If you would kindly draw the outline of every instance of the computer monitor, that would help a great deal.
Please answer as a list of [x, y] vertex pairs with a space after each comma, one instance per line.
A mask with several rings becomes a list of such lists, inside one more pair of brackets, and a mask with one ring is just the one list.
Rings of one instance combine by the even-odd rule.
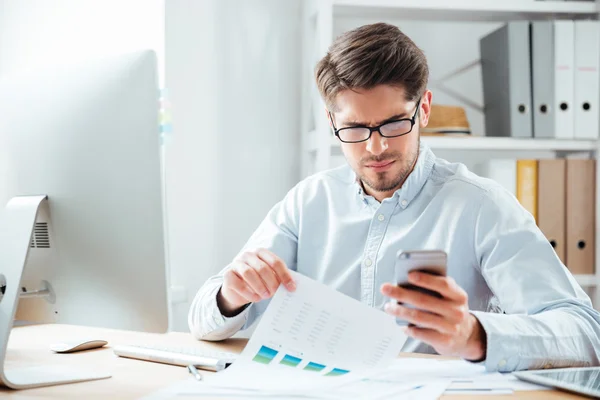
[[[141, 51], [73, 66], [54, 67], [18, 77], [6, 77], [0, 81], [0, 203], [2, 210], [0, 222], [0, 272], [6, 281], [5, 296], [0, 302], [0, 331], [12, 325], [13, 316], [6, 303], [19, 291], [21, 298], [17, 318], [21, 319], [152, 332], [166, 332], [168, 327], [167, 276], [159, 134], [159, 96], [156, 55], [150, 51]], [[27, 259], [20, 283], [15, 282], [16, 265]], [[0, 355], [4, 355], [4, 334], [0, 332]], [[34, 226], [30, 212], [40, 204]], [[18, 238], [32, 233], [24, 242]]]

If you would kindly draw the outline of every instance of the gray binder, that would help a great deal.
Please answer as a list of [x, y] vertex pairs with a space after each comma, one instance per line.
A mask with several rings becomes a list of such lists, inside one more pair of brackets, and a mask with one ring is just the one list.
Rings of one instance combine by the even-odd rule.
[[486, 136], [505, 136], [529, 138], [533, 137], [532, 98], [530, 48], [530, 27], [528, 21], [514, 21], [507, 24], [495, 31], [480, 39], [480, 48], [482, 68]]
[[569, 20], [559, 21], [532, 21], [532, 73], [533, 93], [534, 137], [541, 138], [574, 139], [574, 133], [574, 33], [574, 22]]

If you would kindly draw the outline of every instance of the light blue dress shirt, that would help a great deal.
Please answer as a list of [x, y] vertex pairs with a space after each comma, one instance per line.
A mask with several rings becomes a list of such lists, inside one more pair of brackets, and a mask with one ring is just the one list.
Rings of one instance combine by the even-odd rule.
[[[470, 310], [480, 321], [487, 335], [487, 357], [484, 362], [488, 370], [508, 371], [539, 368], [599, 365], [600, 355], [600, 314], [592, 308], [591, 301], [562, 263], [530, 214], [518, 202], [514, 196], [494, 181], [474, 175], [463, 164], [451, 163], [436, 157], [423, 142], [415, 168], [401, 188], [381, 203], [364, 192], [350, 166], [345, 166], [315, 174], [296, 185], [281, 202], [275, 205], [241, 251], [267, 248], [283, 259], [288, 267], [380, 310], [389, 299], [380, 293], [383, 282], [393, 282], [396, 253], [400, 250], [443, 249], [448, 255], [448, 274], [468, 293]], [[222, 284], [222, 272], [207, 281], [195, 297], [189, 313], [189, 326], [195, 337], [206, 340], [222, 340], [251, 324], [266, 310], [268, 300], [255, 303], [233, 318], [222, 317], [216, 303], [216, 295]], [[409, 338], [402, 351], [433, 352], [433, 348]]]

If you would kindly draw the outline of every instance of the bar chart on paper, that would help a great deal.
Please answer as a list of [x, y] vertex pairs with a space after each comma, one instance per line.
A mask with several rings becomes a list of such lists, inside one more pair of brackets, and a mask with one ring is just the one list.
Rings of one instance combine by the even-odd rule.
[[313, 362], [309, 362], [304, 368], [304, 370], [308, 371], [312, 371], [319, 372], [325, 369], [326, 366], [324, 365]]
[[326, 374], [326, 376], [337, 376], [344, 375], [350, 372], [351, 371], [335, 368]]
[[[263, 364], [268, 364], [272, 362], [279, 352], [276, 350], [263, 345], [252, 359], [255, 362]], [[302, 363], [303, 359], [287, 354], [285, 354], [279, 362], [279, 364], [294, 368], [299, 366]], [[326, 369], [326, 365], [321, 364], [311, 361], [310, 361], [302, 368], [306, 371], [320, 372]], [[327, 376], [338, 376], [346, 374], [351, 371], [339, 368], [333, 368], [324, 375]]]
[[264, 364], [269, 364], [275, 357], [278, 353], [277, 351], [273, 349], [266, 346], [261, 346], [261, 347], [257, 354], [254, 356], [253, 361], [258, 362]]
[[281, 287], [272, 299], [260, 322], [244, 350], [233, 365], [223, 372], [215, 375], [212, 383], [226, 385], [230, 382], [247, 389], [289, 390], [294, 387], [304, 388], [330, 385], [344, 379], [353, 379], [362, 371], [385, 366], [395, 359], [406, 339], [393, 318], [379, 310], [371, 308], [322, 284], [294, 272], [297, 285], [296, 291], [292, 293]]
[[301, 363], [302, 359], [297, 357], [292, 356], [288, 354], [286, 354], [280, 362], [280, 364], [285, 365], [289, 367], [296, 367]]

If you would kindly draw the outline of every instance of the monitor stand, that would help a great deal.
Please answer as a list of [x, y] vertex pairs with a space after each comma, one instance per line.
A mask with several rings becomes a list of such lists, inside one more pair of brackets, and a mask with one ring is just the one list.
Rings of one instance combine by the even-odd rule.
[[0, 386], [6, 386], [13, 389], [22, 389], [110, 378], [110, 374], [85, 369], [78, 366], [71, 367], [59, 364], [55, 365], [39, 365], [22, 368], [5, 368], [8, 342], [19, 300], [19, 292], [26, 263], [34, 227], [38, 213], [42, 206], [47, 207], [47, 196], [41, 196], [27, 196], [15, 197], [9, 201], [0, 220], [0, 274], [4, 277], [3, 281], [5, 285], [4, 294], [0, 299]]

